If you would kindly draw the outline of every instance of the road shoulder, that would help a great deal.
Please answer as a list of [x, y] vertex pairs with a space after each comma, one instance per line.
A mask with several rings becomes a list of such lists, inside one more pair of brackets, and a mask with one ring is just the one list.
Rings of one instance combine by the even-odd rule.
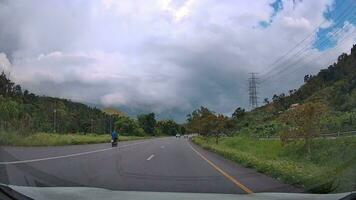
[[245, 186], [250, 189], [255, 193], [264, 192], [282, 192], [295, 193], [299, 193], [306, 192], [302, 189], [282, 182], [281, 181], [258, 172], [253, 169], [244, 167], [230, 160], [224, 158], [216, 153], [206, 150], [190, 141], [189, 140], [190, 145], [205, 157], [235, 179]]

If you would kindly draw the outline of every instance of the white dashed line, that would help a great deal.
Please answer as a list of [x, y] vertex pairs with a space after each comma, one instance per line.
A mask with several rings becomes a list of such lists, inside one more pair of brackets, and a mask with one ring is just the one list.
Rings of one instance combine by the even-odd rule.
[[154, 156], [154, 154], [153, 154], [146, 159], [147, 161], [151, 160]]

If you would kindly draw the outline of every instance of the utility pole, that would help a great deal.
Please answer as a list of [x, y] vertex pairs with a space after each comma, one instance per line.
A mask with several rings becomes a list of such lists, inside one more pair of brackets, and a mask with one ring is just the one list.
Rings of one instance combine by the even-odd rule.
[[257, 94], [258, 83], [257, 73], [251, 73], [250, 72], [251, 76], [249, 79], [249, 96], [250, 108], [253, 109], [257, 107], [258, 107], [258, 98]]
[[113, 116], [109, 115], [110, 116], [109, 121], [109, 125], [110, 135], [112, 132], [112, 117]]
[[91, 117], [91, 133], [95, 133], [93, 131], [93, 119]]
[[56, 111], [57, 113], [56, 108], [54, 108], [53, 113], [53, 128], [55, 134], [56, 132]]

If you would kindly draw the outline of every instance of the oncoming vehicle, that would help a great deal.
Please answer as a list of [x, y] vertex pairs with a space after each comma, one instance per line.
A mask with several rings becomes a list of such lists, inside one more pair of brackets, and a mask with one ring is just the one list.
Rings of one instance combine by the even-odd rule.
[[180, 134], [175, 134], [177, 135], [174, 137], [179, 138], [182, 136]]

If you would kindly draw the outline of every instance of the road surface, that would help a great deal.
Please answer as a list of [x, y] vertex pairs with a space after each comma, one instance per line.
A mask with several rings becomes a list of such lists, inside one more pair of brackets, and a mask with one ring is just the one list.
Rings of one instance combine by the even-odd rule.
[[125, 142], [120, 142], [118, 147], [112, 149], [110, 144], [79, 145], [56, 147], [0, 147], [0, 183], [25, 186], [80, 186], [106, 188], [116, 190], [139, 191], [182, 192], [217, 193], [286, 192], [302, 192], [301, 189], [288, 185], [250, 169], [242, 167], [215, 154], [202, 149], [183, 138], [168, 137], [154, 139]]

